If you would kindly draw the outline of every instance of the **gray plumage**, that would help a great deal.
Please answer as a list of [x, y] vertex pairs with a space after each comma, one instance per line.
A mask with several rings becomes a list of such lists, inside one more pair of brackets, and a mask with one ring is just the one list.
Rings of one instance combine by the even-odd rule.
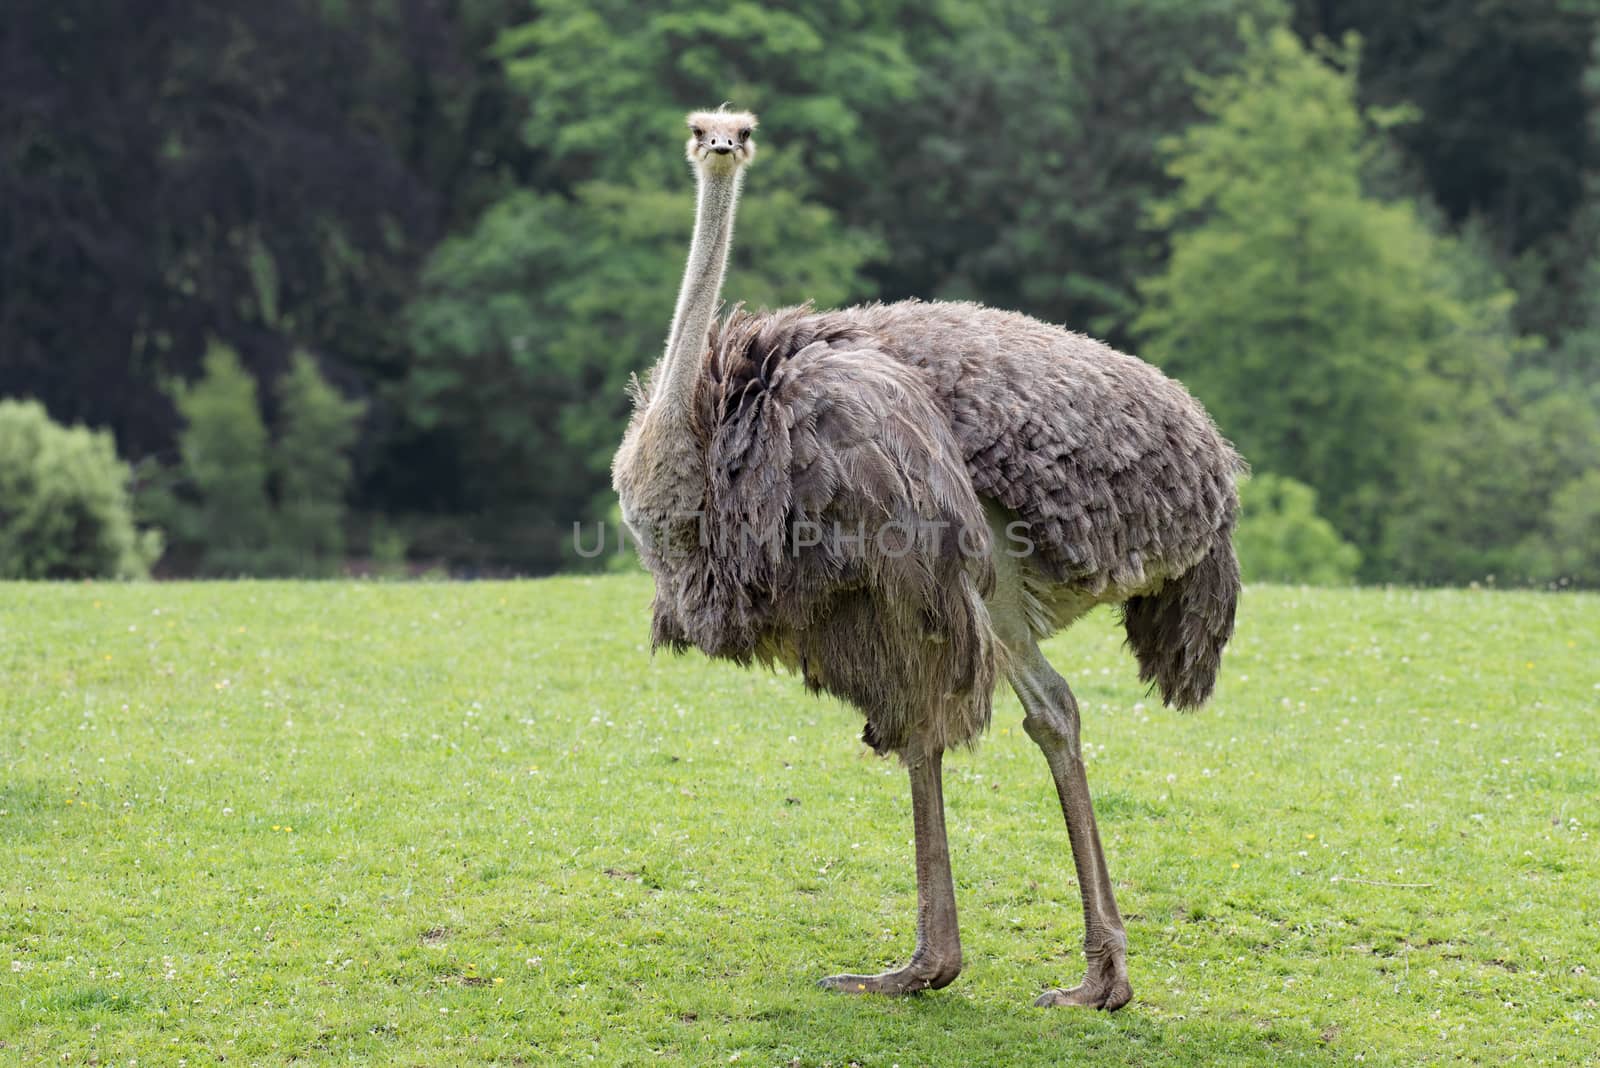
[[1083, 336], [1016, 314], [963, 303], [908, 302], [820, 312], [804, 307], [715, 318], [744, 168], [754, 156], [753, 115], [722, 110], [692, 113], [686, 152], [699, 181], [696, 229], [664, 357], [635, 396], [636, 408], [612, 468], [623, 513], [655, 582], [654, 644], [737, 661], [787, 664], [811, 687], [843, 698], [864, 713], [866, 742], [903, 760], [911, 778], [918, 875], [917, 947], [907, 966], [877, 975], [833, 975], [823, 984], [838, 990], [897, 994], [943, 986], [957, 976], [961, 954], [943, 813], [941, 762], [944, 749], [973, 742], [990, 722], [992, 690], [1003, 674], [1024, 704], [1024, 728], [1047, 758], [1068, 826], [1084, 909], [1088, 973], [1077, 988], [1047, 991], [1037, 1003], [1117, 1009], [1131, 998], [1124, 932], [1100, 844], [1081, 758], [1077, 702], [1037, 645], [1099, 604], [1118, 604], [1141, 674], [1169, 704], [1191, 708], [1210, 696], [1233, 621], [1240, 581], [1231, 543], [1242, 463], [1189, 393], [1153, 367]]
[[[1066, 626], [1096, 603], [1122, 604], [1130, 645], [1167, 702], [1190, 708], [1209, 696], [1232, 624], [1238, 580], [1230, 543], [1239, 460], [1188, 392], [1149, 365], [1090, 339], [1016, 314], [970, 304], [906, 302], [819, 313], [803, 307], [759, 314], [738, 311], [716, 326], [702, 357], [692, 431], [705, 459], [703, 545], [646, 560], [657, 579], [655, 642], [742, 661], [780, 662], [800, 670], [808, 685], [846, 698], [866, 715], [865, 738], [881, 752], [898, 751], [924, 730], [943, 746], [972, 741], [988, 722], [998, 646], [981, 599], [992, 590], [994, 538], [983, 513], [986, 500], [1006, 509], [1035, 548], [1025, 568], [1035, 629], [1041, 636]], [[901, 546], [832, 536], [898, 524], [932, 531], [942, 521], [947, 536], [902, 553]], [[814, 547], [789, 532], [796, 526], [825, 533]]]

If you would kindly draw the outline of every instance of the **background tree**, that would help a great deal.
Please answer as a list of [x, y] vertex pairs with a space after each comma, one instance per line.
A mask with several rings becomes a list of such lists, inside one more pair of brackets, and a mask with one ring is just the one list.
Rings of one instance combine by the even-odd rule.
[[374, 396], [381, 408], [364, 462], [365, 498], [392, 508], [409, 483], [395, 472], [409, 443], [407, 428], [387, 411], [387, 385], [403, 375], [408, 359], [398, 313], [410, 297], [417, 263], [448, 225], [466, 222], [526, 164], [498, 63], [485, 52], [494, 35], [523, 5], [513, 0], [293, 0], [267, 5], [228, 0], [198, 5], [157, 0], [133, 8], [78, 0], [17, 0], [0, 27], [0, 312], [0, 392], [39, 397], [57, 417], [110, 427], [131, 455], [172, 457], [180, 421], [161, 383], [197, 374], [209, 337], [226, 341], [257, 376], [274, 376], [301, 343], [327, 355], [330, 373], [348, 388]]
[[[1354, 99], [1355, 77], [1310, 53], [1285, 29], [1249, 35], [1245, 62], [1239, 73], [1206, 82], [1201, 104], [1211, 120], [1192, 127], [1172, 145], [1171, 171], [1181, 184], [1173, 196], [1154, 205], [1152, 223], [1175, 230], [1168, 268], [1144, 286], [1148, 304], [1137, 323], [1146, 340], [1143, 351], [1187, 383], [1254, 465], [1314, 485], [1336, 530], [1361, 545], [1374, 542], [1395, 482], [1395, 460], [1414, 450], [1417, 430], [1409, 417], [1413, 383], [1451, 312], [1431, 270], [1432, 240], [1407, 204], [1379, 202], [1362, 193], [1362, 171], [1374, 143]], [[1353, 46], [1336, 57], [1352, 64]]]
[[1586, 210], [1588, 177], [1598, 161], [1587, 117], [1592, 106], [1592, 50], [1599, 4], [1592, 0], [1430, 0], [1426, 3], [1393, 3], [1382, 0], [1294, 0], [1294, 26], [1308, 38], [1358, 32], [1364, 40], [1360, 99], [1372, 106], [1415, 106], [1422, 118], [1394, 132], [1417, 179], [1411, 191], [1425, 194], [1455, 226], [1476, 219], [1483, 223], [1498, 265], [1518, 279], [1523, 298], [1517, 314], [1518, 330], [1556, 339], [1582, 319], [1584, 266], [1597, 250], [1593, 225], [1573, 226]]
[[179, 440], [183, 469], [193, 500], [181, 511], [177, 531], [182, 539], [198, 549], [204, 569], [213, 574], [233, 575], [257, 573], [270, 551], [274, 532], [268, 489], [269, 464], [267, 432], [259, 410], [256, 383], [230, 348], [214, 342], [205, 358], [203, 378], [193, 384], [172, 386], [172, 400], [187, 424]]
[[[892, 15], [847, 5], [786, 13], [741, 4], [720, 13], [689, 3], [663, 5], [641, 15], [633, 5], [549, 1], [534, 20], [505, 31], [498, 45], [512, 85], [532, 101], [523, 135], [537, 156], [536, 179], [548, 192], [514, 191], [490, 208], [471, 232], [436, 249], [407, 320], [415, 358], [406, 382], [407, 411], [413, 423], [447, 447], [434, 455], [454, 492], [445, 507], [473, 515], [469, 538], [435, 541], [427, 524], [415, 525], [423, 555], [442, 549], [481, 565], [543, 569], [579, 563], [567, 547], [573, 522], [603, 516], [609, 495], [608, 460], [626, 416], [626, 379], [649, 364], [660, 347], [694, 207], [683, 155], [682, 115], [691, 105], [737, 92], [741, 101], [772, 103], [765, 120], [783, 125], [785, 136], [760, 161], [766, 180], [746, 198], [731, 290], [750, 303], [843, 302], [872, 293], [859, 272], [876, 247], [869, 233], [842, 226], [838, 213], [808, 195], [825, 184], [865, 180], [877, 153], [858, 112], [868, 102], [880, 110], [906, 98], [916, 78]], [[858, 34], [850, 51], [826, 47], [840, 28]], [[582, 53], [605, 60], [573, 65], [569, 56]]]
[[877, 226], [886, 252], [866, 267], [883, 297], [972, 299], [1025, 311], [1129, 346], [1140, 301], [1136, 283], [1165, 261], [1166, 233], [1141, 226], [1150, 200], [1172, 190], [1161, 143], [1200, 118], [1193, 75], [1230, 71], [1240, 50], [1239, 27], [1244, 20], [1276, 21], [1282, 10], [1276, 0], [1092, 0], [1065, 6], [1003, 0], [992, 4], [943, 6], [941, 21], [910, 36], [907, 45], [919, 69], [914, 101], [870, 126], [870, 137], [885, 148], [850, 222]]
[[[254, 381], [277, 383], [303, 349], [336, 392], [366, 406], [350, 455], [352, 530], [386, 530], [418, 559], [463, 571], [541, 571], [572, 564], [568, 523], [606, 514], [606, 464], [626, 407], [621, 385], [655, 356], [692, 204], [680, 148], [682, 111], [726, 98], [760, 111], [768, 127], [728, 293], [757, 303], [968, 297], [1060, 322], [1140, 353], [1147, 340], [1221, 412], [1263, 470], [1305, 480], [1373, 579], [1560, 581], [1583, 474], [1595, 466], [1600, 178], [1594, 147], [1600, 0], [1082, 0], [1063, 10], [1016, 0], [767, 5], [563, 0], [293, 0], [274, 5], [16, 0], [0, 29], [0, 395], [40, 399], [55, 419], [110, 429], [139, 472], [141, 507], [169, 516], [184, 422], [164, 383], [198, 378], [210, 338], [229, 346]], [[1361, 65], [1339, 48], [1309, 60], [1271, 51], [1350, 31], [1365, 36]], [[166, 572], [204, 566], [199, 542], [176, 527]], [[261, 415], [282, 436], [291, 415], [274, 389]], [[1220, 115], [1220, 85], [1251, 86]]]
[[[1560, 487], [1552, 496], [1543, 527], [1519, 546], [1519, 561], [1529, 575], [1561, 585], [1600, 586], [1600, 505], [1600, 465], [1588, 469]], [[1593, 396], [1591, 402], [1600, 402], [1600, 396]]]
[[1171, 260], [1146, 286], [1146, 350], [1189, 383], [1261, 471], [1285, 474], [1312, 485], [1339, 534], [1362, 548], [1366, 575], [1428, 582], [1465, 581], [1496, 575], [1519, 581], [1554, 580], [1555, 557], [1521, 549], [1546, 537], [1555, 496], [1598, 456], [1600, 422], [1537, 374], [1544, 346], [1517, 338], [1511, 295], [1493, 267], [1484, 229], [1454, 240], [1432, 234], [1408, 202], [1377, 199], [1365, 186], [1382, 158], [1382, 135], [1397, 116], [1358, 108], [1355, 44], [1319, 57], [1282, 29], [1253, 34], [1240, 72], [1206, 82], [1203, 103], [1212, 121], [1194, 126], [1174, 143], [1172, 168], [1181, 188], [1154, 208], [1153, 223], [1175, 228]]
[[297, 351], [287, 372], [277, 383], [281, 425], [271, 455], [277, 490], [277, 533], [273, 551], [284, 556], [284, 570], [294, 574], [327, 574], [336, 572], [343, 558], [346, 499], [352, 475], [348, 452], [355, 441], [364, 404], [346, 400], [322, 377], [312, 356]]
[[1381, 574], [1421, 582], [1460, 582], [1493, 579], [1515, 583], [1560, 581], [1562, 558], [1524, 550], [1549, 538], [1557, 494], [1600, 462], [1600, 394], [1570, 373], [1550, 370], [1542, 341], [1516, 336], [1511, 299], [1470, 231], [1461, 242], [1445, 246], [1444, 270], [1456, 288], [1456, 326], [1445, 345], [1436, 346], [1414, 388], [1416, 400], [1411, 414], [1419, 429], [1419, 450], [1404, 467], [1380, 543], [1372, 547]]

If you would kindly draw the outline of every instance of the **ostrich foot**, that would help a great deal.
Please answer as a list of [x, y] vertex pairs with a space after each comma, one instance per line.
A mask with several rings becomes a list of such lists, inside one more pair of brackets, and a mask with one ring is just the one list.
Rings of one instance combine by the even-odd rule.
[[1033, 1004], [1040, 1007], [1067, 1006], [1091, 1007], [1113, 1012], [1132, 999], [1132, 991], [1127, 976], [1125, 957], [1126, 937], [1120, 930], [1096, 944], [1086, 948], [1088, 970], [1082, 985], [1066, 990], [1054, 989], [1046, 991]]
[[1113, 1011], [1125, 1005], [1132, 997], [1131, 985], [1124, 979], [1109, 983], [1088, 982], [1068, 990], [1056, 989], [1048, 990], [1035, 1000], [1034, 1005], [1041, 1007], [1070, 1006], [1087, 1007]]
[[1118, 930], [1117, 937], [1111, 937], [1088, 953], [1090, 968], [1080, 984], [1069, 990], [1047, 990], [1034, 1001], [1035, 1006], [1079, 1006], [1115, 1012], [1133, 999], [1133, 986], [1128, 985], [1128, 963], [1125, 955], [1129, 939]]
[[914, 961], [903, 968], [874, 975], [841, 974], [827, 977], [818, 982], [821, 988], [853, 994], [873, 993], [898, 996], [946, 986], [956, 978], [960, 968], [934, 965]]

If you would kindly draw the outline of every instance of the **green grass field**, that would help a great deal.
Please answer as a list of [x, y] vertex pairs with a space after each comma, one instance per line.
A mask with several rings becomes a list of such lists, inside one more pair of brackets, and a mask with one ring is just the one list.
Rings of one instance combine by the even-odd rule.
[[1600, 1042], [1600, 597], [1486, 592], [1248, 590], [1216, 700], [1196, 715], [1172, 714], [1144, 695], [1110, 614], [1096, 614], [1050, 647], [1079, 695], [1102, 833], [1129, 931], [1134, 1003], [1115, 1015], [1029, 1007], [1037, 992], [1080, 977], [1080, 918], [1067, 841], [1047, 772], [1007, 691], [983, 746], [946, 760], [946, 795], [968, 970], [950, 989], [903, 1000], [855, 999], [814, 988], [824, 973], [894, 964], [911, 949], [914, 893], [908, 795], [902, 771], [863, 752], [853, 711], [806, 695], [794, 679], [647, 653], [648, 579], [636, 576], [501, 584], [264, 584], [0, 586], [0, 1063], [191, 1065], [218, 1063], [931, 1065], [1593, 1063]]

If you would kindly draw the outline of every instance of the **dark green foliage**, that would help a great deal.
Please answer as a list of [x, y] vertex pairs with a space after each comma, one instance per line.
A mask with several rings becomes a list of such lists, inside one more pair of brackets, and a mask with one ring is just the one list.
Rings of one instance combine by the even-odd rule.
[[[909, 99], [918, 73], [905, 52], [905, 20], [922, 21], [909, 4], [901, 12], [832, 4], [789, 12], [741, 6], [717, 13], [687, 2], [640, 10], [633, 4], [546, 0], [536, 18], [503, 34], [498, 46], [512, 84], [532, 102], [523, 131], [548, 192], [516, 191], [486, 212], [472, 232], [443, 244], [430, 260], [408, 321], [415, 358], [407, 384], [408, 413], [420, 428], [452, 442], [453, 506], [476, 515], [476, 542], [486, 564], [540, 570], [582, 563], [569, 548], [571, 525], [600, 516], [610, 495], [607, 467], [626, 414], [625, 383], [660, 353], [692, 221], [692, 180], [682, 157], [684, 111], [734, 94], [781, 134], [758, 158], [759, 179], [745, 197], [728, 292], [751, 304], [840, 303], [872, 295], [860, 272], [868, 258], [883, 251], [865, 226], [853, 229], [817, 197], [827, 188], [839, 196], [864, 186], [876, 170], [880, 150], [865, 115], [886, 112]], [[851, 49], [830, 48], [830, 29], [853, 34]]]
[[[774, 138], [762, 151], [743, 208], [728, 294], [756, 306], [812, 300], [823, 306], [874, 295], [967, 296], [1026, 308], [1047, 316], [1120, 325], [1130, 310], [1133, 278], [1160, 253], [1161, 241], [1138, 231], [1140, 203], [1165, 184], [1156, 144], [1192, 114], [1189, 65], [1211, 66], [1233, 46], [1240, 13], [1272, 10], [1270, 3], [1222, 0], [1201, 4], [1101, 2], [1069, 18], [1015, 3], [997, 13], [953, 6], [827, 4], [789, 11], [669, 4], [641, 13], [631, 5], [545, 0], [537, 18], [504, 33], [498, 46], [513, 86], [533, 104], [523, 130], [549, 194], [513, 193], [483, 217], [475, 232], [436, 251], [410, 319], [416, 356], [407, 395], [415, 422], [454, 444], [456, 507], [489, 518], [493, 554], [525, 567], [577, 563], [565, 548], [571, 521], [596, 518], [609, 495], [604, 470], [625, 414], [621, 385], [652, 360], [661, 343], [691, 217], [690, 183], [681, 155], [683, 110], [729, 96], [758, 111]], [[1136, 33], [1159, 38], [1164, 47], [1138, 63], [1113, 52]], [[604, 59], [573, 64], [574, 53]]]
[[1399, 498], [1384, 549], [1399, 574], [1422, 581], [1457, 582], [1491, 577], [1508, 584], [1577, 582], [1592, 586], [1596, 547], [1600, 545], [1600, 527], [1584, 526], [1581, 516], [1594, 513], [1583, 488], [1593, 485], [1592, 472], [1600, 469], [1600, 388], [1524, 372], [1468, 407], [1452, 408], [1450, 422], [1443, 423], [1406, 494]]
[[[412, 559], [476, 573], [575, 567], [570, 524], [601, 518], [611, 503], [605, 469], [626, 409], [622, 385], [659, 354], [688, 234], [693, 193], [681, 152], [683, 111], [728, 99], [764, 120], [726, 294], [753, 304], [962, 297], [1025, 311], [1157, 358], [1194, 387], [1261, 470], [1314, 486], [1324, 516], [1362, 552], [1362, 578], [1411, 581], [1591, 582], [1583, 478], [1599, 464], [1600, 162], [1596, 150], [1600, 0], [1103, 0], [775, 5], [609, 0], [287, 0], [279, 4], [16, 0], [0, 37], [0, 394], [38, 397], [57, 418], [108, 427], [136, 465], [139, 508], [173, 533], [166, 571], [325, 572], [339, 555], [342, 501], [361, 513], [352, 528], [403, 530]], [[271, 383], [302, 349], [353, 400], [304, 405], [272, 392], [262, 404], [278, 444], [220, 479], [247, 507], [222, 522], [225, 543], [206, 548], [200, 488], [178, 460], [184, 419], [164, 383], [198, 379], [212, 337], [236, 353], [242, 375]], [[363, 411], [361, 443], [293, 456], [353, 403]], [[1352, 48], [1311, 45], [1361, 34], [1359, 69]]]
[[1148, 201], [1172, 188], [1160, 145], [1198, 118], [1193, 74], [1228, 71], [1238, 53], [1241, 19], [1272, 19], [1281, 7], [1273, 0], [1094, 0], [1061, 6], [1008, 0], [997, 4], [949, 5], [935, 28], [909, 36], [907, 45], [921, 68], [915, 105], [872, 123], [870, 138], [884, 147], [880, 165], [869, 174], [864, 205], [881, 227], [890, 254], [869, 267], [884, 295], [973, 299], [1028, 312], [1126, 345], [1139, 303], [1136, 284], [1165, 259], [1166, 235], [1142, 226]]
[[[173, 456], [182, 419], [163, 393], [163, 382], [197, 376], [210, 337], [220, 338], [258, 378], [272, 374], [297, 346], [315, 350], [337, 377], [383, 405], [408, 361], [399, 312], [412, 294], [417, 264], [450, 225], [465, 225], [528, 164], [499, 65], [486, 52], [497, 31], [526, 8], [519, 0], [395, 3], [390, 0], [209, 0], [205, 3], [153, 0], [134, 7], [88, 0], [19, 0], [6, 6], [0, 44], [0, 392], [37, 396], [59, 417], [110, 427], [131, 457]], [[365, 494], [386, 504], [416, 489], [410, 464], [399, 457], [412, 438], [398, 417], [383, 412], [381, 450], [367, 466]]]
[[1423, 119], [1396, 132], [1426, 193], [1457, 224], [1477, 217], [1487, 225], [1499, 264], [1522, 275], [1531, 300], [1519, 311], [1519, 327], [1530, 332], [1557, 336], [1582, 318], [1582, 266], [1595, 247], [1593, 233], [1572, 225], [1583, 206], [1587, 179], [1597, 161], [1587, 120], [1593, 86], [1588, 84], [1599, 4], [1591, 0], [1430, 0], [1426, 3], [1397, 3], [1392, 0], [1295, 0], [1295, 26], [1306, 34], [1337, 38], [1353, 30], [1364, 40], [1361, 82], [1363, 100], [1376, 105], [1415, 105]]
[[642, 7], [627, 0], [539, 0], [535, 17], [504, 32], [497, 47], [512, 85], [532, 103], [522, 133], [539, 154], [541, 183], [564, 193], [594, 179], [654, 190], [684, 181], [682, 117], [686, 110], [732, 99], [757, 113], [777, 135], [760, 160], [768, 189], [788, 188], [841, 206], [850, 192], [874, 187], [890, 125], [915, 108], [921, 70], [910, 54], [911, 41], [926, 34], [948, 34], [952, 17], [966, 19], [958, 7], [889, 0], [866, 4], [837, 0], [784, 7], [739, 3], [719, 7], [688, 0], [671, 0]]
[[136, 530], [132, 517], [128, 466], [118, 458], [111, 434], [77, 426], [69, 428], [53, 423], [40, 403], [0, 400], [0, 579], [136, 578], [145, 576], [162, 549], [158, 532]]
[[[205, 375], [196, 383], [173, 387], [173, 400], [187, 424], [180, 438], [182, 465], [176, 473], [166, 473], [154, 509], [170, 517], [182, 540], [178, 550], [195, 559], [200, 569], [216, 575], [324, 575], [336, 572], [343, 559], [346, 496], [352, 474], [349, 455], [365, 405], [345, 400], [320, 374], [313, 358], [304, 352], [295, 353], [288, 371], [277, 381], [277, 433], [271, 439], [260, 412], [256, 382], [228, 347], [215, 343], [205, 359]], [[165, 492], [175, 485], [176, 497]]]

